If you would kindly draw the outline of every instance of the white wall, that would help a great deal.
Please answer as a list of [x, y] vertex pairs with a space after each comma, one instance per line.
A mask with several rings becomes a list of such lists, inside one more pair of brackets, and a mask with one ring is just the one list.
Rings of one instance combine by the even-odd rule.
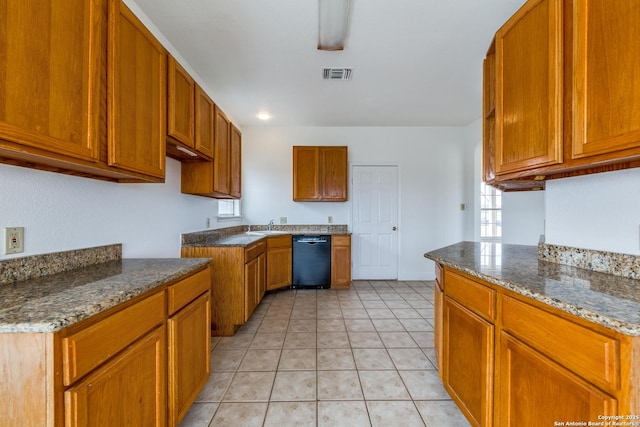
[[545, 212], [545, 194], [541, 191], [532, 191], [528, 192], [511, 192], [503, 193], [502, 198], [502, 243], [530, 245], [537, 245], [542, 234], [544, 234]]
[[640, 251], [640, 168], [620, 171], [596, 174], [548, 181], [546, 185], [546, 243], [638, 255]]
[[[5, 256], [0, 250], [0, 259], [119, 243], [123, 243], [123, 256], [129, 258], [180, 257], [180, 234], [206, 228], [206, 218], [217, 215], [217, 201], [197, 196], [184, 195], [180, 193], [180, 163], [172, 159], [167, 159], [167, 175], [165, 184], [119, 184], [0, 164], [0, 228], [25, 226], [25, 253]], [[214, 219], [212, 226], [216, 227], [230, 225], [216, 223]]]
[[[327, 128], [307, 127], [277, 128], [257, 127], [243, 129], [243, 204], [245, 223], [264, 224], [273, 219], [278, 223], [280, 217], [287, 216], [289, 224], [327, 224], [327, 215], [333, 216], [334, 223], [351, 224], [351, 203], [292, 202], [292, 145], [347, 145], [349, 149], [349, 163], [363, 165], [394, 164], [399, 166], [400, 175], [399, 240], [399, 279], [404, 280], [433, 278], [433, 264], [422, 256], [425, 252], [469, 238], [464, 225], [471, 222], [466, 218], [472, 214], [473, 200], [468, 199], [468, 172], [472, 161], [465, 128], [447, 128], [331, 127]], [[461, 202], [469, 207], [464, 211], [460, 210]]]

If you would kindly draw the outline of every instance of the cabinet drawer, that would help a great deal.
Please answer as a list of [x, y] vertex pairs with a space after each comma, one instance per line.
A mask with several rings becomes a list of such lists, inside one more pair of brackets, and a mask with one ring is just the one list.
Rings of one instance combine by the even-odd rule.
[[63, 381], [65, 386], [70, 385], [130, 344], [154, 327], [165, 322], [165, 292], [159, 292], [82, 330], [62, 339], [63, 367]]
[[350, 246], [351, 242], [351, 236], [349, 235], [332, 235], [332, 244], [335, 246]]
[[503, 329], [508, 331], [533, 347], [546, 354], [560, 364], [592, 383], [608, 390], [617, 390], [620, 386], [620, 363], [619, 344], [618, 340], [605, 336], [564, 319], [509, 297], [502, 296], [502, 323]]
[[245, 263], [246, 263], [254, 259], [265, 251], [266, 246], [266, 242], [263, 240], [255, 243], [249, 246], [245, 249]]
[[445, 290], [445, 294], [451, 297], [461, 303], [466, 307], [478, 314], [482, 315], [489, 319], [495, 319], [495, 306], [496, 292], [488, 287], [447, 270], [445, 270], [444, 276]]
[[209, 270], [208, 268], [173, 285], [168, 288], [168, 314], [171, 315], [179, 310], [201, 294], [209, 290], [211, 284]]
[[280, 248], [292, 248], [292, 235], [284, 235], [282, 236], [272, 236], [267, 239], [267, 250], [271, 249]]

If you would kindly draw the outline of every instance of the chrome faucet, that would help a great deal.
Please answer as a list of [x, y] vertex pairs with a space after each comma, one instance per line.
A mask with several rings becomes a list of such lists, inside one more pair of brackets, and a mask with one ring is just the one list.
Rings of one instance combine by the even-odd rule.
[[272, 231], [273, 225], [274, 225], [274, 221], [273, 219], [269, 222], [268, 227], [268, 231]]

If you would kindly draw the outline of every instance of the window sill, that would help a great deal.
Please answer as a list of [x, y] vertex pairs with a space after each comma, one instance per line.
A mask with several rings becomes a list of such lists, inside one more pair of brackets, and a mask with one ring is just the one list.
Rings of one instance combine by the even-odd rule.
[[240, 221], [242, 220], [242, 216], [226, 215], [222, 215], [224, 216], [217, 216], [217, 222], [225, 222], [236, 221]]

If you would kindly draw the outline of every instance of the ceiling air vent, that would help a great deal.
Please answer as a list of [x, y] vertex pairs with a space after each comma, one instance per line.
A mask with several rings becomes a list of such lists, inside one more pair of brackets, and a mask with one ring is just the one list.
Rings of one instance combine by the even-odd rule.
[[323, 79], [328, 80], [351, 80], [352, 72], [352, 68], [323, 68]]

